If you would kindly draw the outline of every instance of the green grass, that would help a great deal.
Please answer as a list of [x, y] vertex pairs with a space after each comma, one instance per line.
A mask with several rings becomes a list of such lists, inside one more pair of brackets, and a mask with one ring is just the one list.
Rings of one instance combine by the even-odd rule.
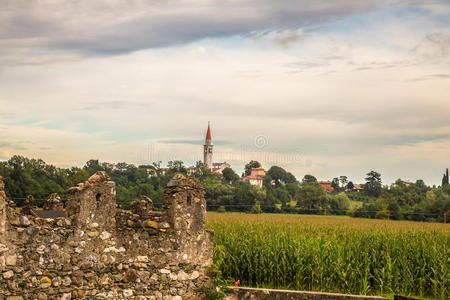
[[207, 227], [215, 231], [214, 263], [224, 279], [239, 280], [246, 286], [362, 294], [385, 295], [393, 294], [414, 295], [439, 299], [448, 299], [450, 283], [448, 270], [449, 264], [450, 226], [446, 224], [405, 222], [336, 217], [272, 214], [252, 215], [233, 213], [222, 214], [208, 213]]

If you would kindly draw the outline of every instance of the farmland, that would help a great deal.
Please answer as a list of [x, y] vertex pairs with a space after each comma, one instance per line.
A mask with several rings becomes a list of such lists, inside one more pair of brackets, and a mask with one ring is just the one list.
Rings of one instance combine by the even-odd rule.
[[445, 299], [449, 297], [450, 282], [449, 278], [450, 236], [450, 225], [446, 224], [360, 219], [336, 217], [270, 214], [208, 213], [207, 228], [215, 230], [215, 251], [214, 256], [215, 266], [223, 280], [241, 280], [242, 285], [256, 287], [283, 288], [301, 290], [338, 292], [342, 293], [387, 295], [398, 294], [419, 296], [436, 299]]

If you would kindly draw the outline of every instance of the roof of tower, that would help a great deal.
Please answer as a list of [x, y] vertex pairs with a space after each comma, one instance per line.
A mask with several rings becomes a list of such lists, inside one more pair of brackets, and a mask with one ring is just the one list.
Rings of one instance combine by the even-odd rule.
[[206, 135], [206, 139], [204, 140], [208, 141], [211, 141], [211, 138], [210, 125], [208, 121], [208, 127]]

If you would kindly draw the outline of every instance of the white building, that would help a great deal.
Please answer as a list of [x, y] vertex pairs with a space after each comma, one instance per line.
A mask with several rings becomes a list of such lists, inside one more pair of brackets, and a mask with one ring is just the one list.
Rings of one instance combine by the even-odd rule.
[[246, 182], [252, 185], [256, 185], [257, 186], [262, 187], [263, 183], [265, 177], [267, 172], [262, 168], [252, 168], [251, 170], [251, 174], [248, 176], [242, 177], [242, 181]]

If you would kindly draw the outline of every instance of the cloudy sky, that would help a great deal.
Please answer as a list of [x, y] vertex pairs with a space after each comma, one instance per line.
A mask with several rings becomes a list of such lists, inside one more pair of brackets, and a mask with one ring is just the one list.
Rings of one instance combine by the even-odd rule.
[[189, 165], [202, 158], [202, 145], [208, 121], [211, 122], [216, 161], [229, 161], [238, 172], [251, 159], [260, 160], [265, 168], [275, 164], [286, 168], [300, 178], [308, 172], [323, 180], [346, 174], [355, 182], [362, 182], [366, 173], [373, 169], [381, 173], [385, 184], [399, 178], [414, 180], [422, 178], [429, 184], [439, 184], [445, 167], [450, 167], [450, 3], [446, 0], [316, 0], [192, 0], [64, 1], [0, 0], [0, 159], [7, 159], [15, 154], [36, 158], [61, 166], [83, 165], [90, 157], [111, 162], [123, 161], [136, 164], [181, 159]]

